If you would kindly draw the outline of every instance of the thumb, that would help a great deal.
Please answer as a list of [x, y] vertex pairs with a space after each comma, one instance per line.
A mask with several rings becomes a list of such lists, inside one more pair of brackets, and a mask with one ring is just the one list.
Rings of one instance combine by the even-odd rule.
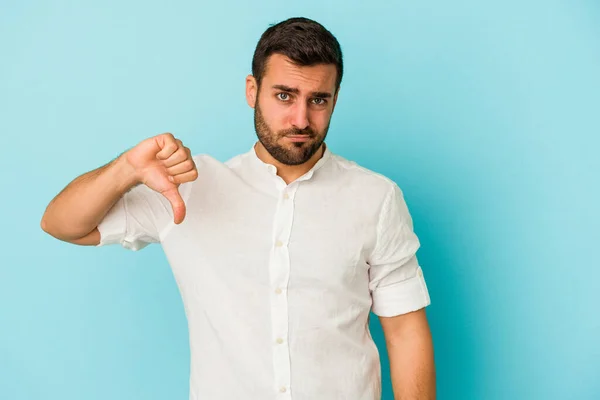
[[175, 224], [178, 224], [182, 222], [184, 218], [186, 213], [186, 209], [185, 204], [179, 192], [177, 187], [174, 187], [163, 192], [162, 191], [163, 196], [170, 202], [173, 210]]

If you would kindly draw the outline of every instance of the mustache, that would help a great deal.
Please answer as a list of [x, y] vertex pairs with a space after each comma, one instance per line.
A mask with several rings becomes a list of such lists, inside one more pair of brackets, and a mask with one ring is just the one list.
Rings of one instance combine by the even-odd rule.
[[301, 129], [295, 128], [291, 128], [289, 129], [283, 130], [279, 132], [280, 136], [297, 135], [306, 135], [312, 138], [316, 137], [315, 131], [310, 128]]

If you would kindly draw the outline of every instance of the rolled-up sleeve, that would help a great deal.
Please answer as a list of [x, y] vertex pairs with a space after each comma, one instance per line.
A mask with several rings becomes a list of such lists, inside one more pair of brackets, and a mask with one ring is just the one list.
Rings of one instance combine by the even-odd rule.
[[172, 212], [166, 199], [160, 199], [161, 195], [144, 185], [137, 185], [127, 192], [117, 201], [98, 225], [101, 238], [98, 247], [113, 244], [118, 244], [127, 249], [135, 251], [142, 249], [152, 243], [160, 242], [160, 231], [172, 218]]
[[109, 211], [98, 226], [101, 237], [100, 242], [97, 246], [103, 246], [111, 244], [116, 244], [121, 242], [125, 236], [126, 230], [126, 215], [123, 196], [122, 196]]
[[377, 240], [369, 261], [369, 286], [372, 297], [372, 310], [374, 314], [384, 317], [389, 317], [399, 315], [418, 310], [427, 306], [431, 303], [430, 297], [420, 265], [416, 256], [420, 243], [413, 229], [413, 223], [400, 188], [394, 183], [382, 205], [377, 228]]

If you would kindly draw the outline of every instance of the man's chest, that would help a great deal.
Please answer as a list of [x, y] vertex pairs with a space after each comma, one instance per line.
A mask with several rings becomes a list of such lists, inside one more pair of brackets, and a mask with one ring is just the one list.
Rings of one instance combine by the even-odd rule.
[[271, 285], [274, 275], [285, 276], [288, 284], [300, 286], [309, 285], [323, 287], [345, 285], [353, 285], [357, 279], [365, 280], [368, 273], [367, 257], [373, 246], [376, 234], [375, 210], [367, 205], [349, 200], [343, 190], [316, 190], [308, 185], [266, 193], [245, 187], [200, 194], [191, 198], [185, 223], [173, 229], [163, 244], [165, 250], [176, 273], [187, 274], [191, 277], [201, 273], [210, 275], [212, 279], [227, 282], [241, 281], [252, 286]]

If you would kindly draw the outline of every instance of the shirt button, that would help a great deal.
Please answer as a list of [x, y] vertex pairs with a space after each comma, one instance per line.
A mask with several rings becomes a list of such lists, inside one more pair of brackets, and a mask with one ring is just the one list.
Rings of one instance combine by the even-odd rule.
[[283, 243], [279, 240], [276, 241], [276, 246], [279, 247], [283, 246]]
[[275, 289], [275, 291], [276, 294], [281, 294], [282, 292], [283, 291], [279, 288]]
[[276, 342], [279, 344], [282, 344], [283, 343], [283, 339], [281, 338], [277, 338]]
[[284, 193], [283, 198], [287, 200], [288, 198], [289, 200], [289, 196], [288, 193]]
[[419, 270], [418, 275], [422, 277], [423, 275], [423, 274], [422, 270]]
[[281, 393], [285, 393], [287, 391], [286, 387], [282, 386], [280, 389], [280, 391]]

